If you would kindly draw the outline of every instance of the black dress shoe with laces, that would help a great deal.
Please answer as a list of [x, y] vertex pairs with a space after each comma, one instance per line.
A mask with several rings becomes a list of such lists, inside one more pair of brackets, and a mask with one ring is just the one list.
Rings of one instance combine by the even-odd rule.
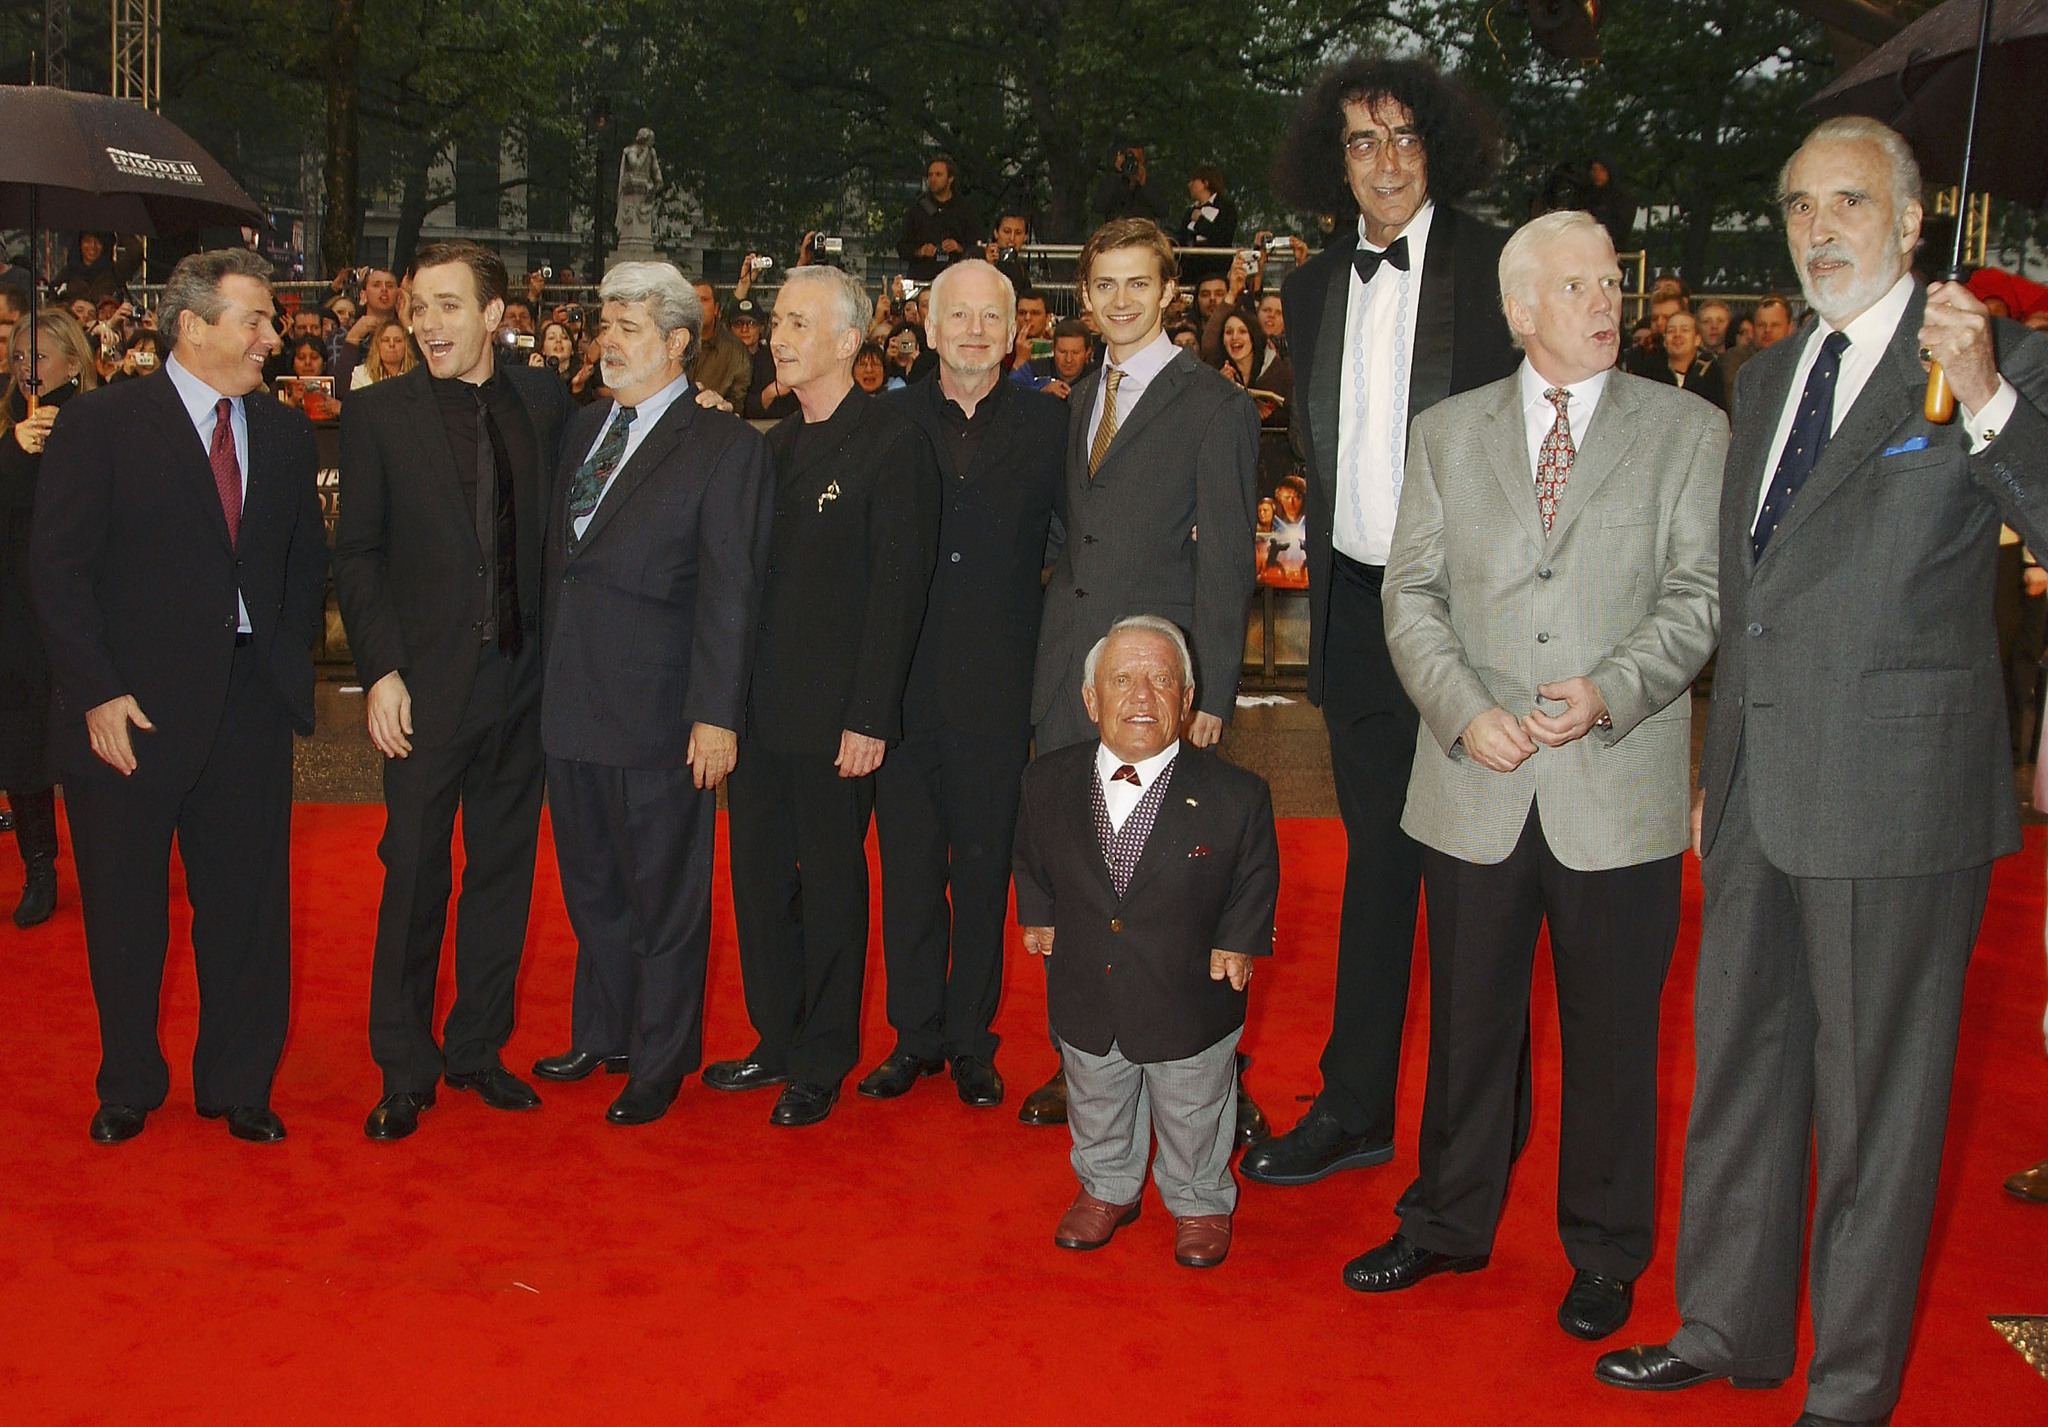
[[119, 1143], [135, 1137], [144, 1127], [148, 1111], [142, 1108], [109, 1103], [100, 1105], [90, 1123], [89, 1134], [93, 1141], [103, 1144]]
[[625, 1087], [606, 1112], [607, 1122], [629, 1126], [650, 1123], [661, 1118], [676, 1098], [680, 1082], [660, 1084], [629, 1077]]
[[856, 1085], [857, 1093], [870, 1098], [889, 1099], [903, 1096], [913, 1087], [918, 1079], [938, 1074], [946, 1068], [943, 1059], [927, 1059], [897, 1049]]
[[1632, 1283], [1599, 1275], [1582, 1269], [1577, 1271], [1557, 1313], [1558, 1323], [1568, 1333], [1585, 1341], [1597, 1341], [1618, 1331], [1628, 1320], [1632, 1307]]
[[573, 1082], [582, 1080], [600, 1068], [611, 1074], [626, 1074], [629, 1068], [626, 1055], [602, 1055], [595, 1052], [573, 1049], [562, 1055], [537, 1059], [532, 1068], [533, 1074], [539, 1077], [562, 1082]]
[[273, 1143], [286, 1139], [286, 1130], [280, 1118], [266, 1106], [231, 1106], [224, 1108], [196, 1108], [201, 1117], [211, 1119], [225, 1119], [229, 1132], [233, 1137], [255, 1143]]
[[1004, 1082], [990, 1059], [976, 1056], [956, 1056], [951, 1063], [951, 1073], [961, 1102], [971, 1107], [994, 1107], [1001, 1104], [1004, 1094]]
[[724, 1091], [741, 1091], [782, 1084], [787, 1081], [787, 1074], [774, 1071], [760, 1061], [748, 1057], [713, 1062], [704, 1069], [701, 1078], [706, 1087]]
[[784, 1087], [770, 1115], [770, 1125], [789, 1127], [807, 1126], [823, 1121], [829, 1114], [839, 1095], [838, 1088], [793, 1081]]
[[442, 1077], [449, 1088], [474, 1092], [489, 1107], [501, 1110], [520, 1110], [536, 1108], [541, 1104], [540, 1098], [530, 1086], [501, 1066], [493, 1066], [481, 1071], [467, 1074], [448, 1072]]
[[1374, 1293], [1399, 1291], [1412, 1287], [1429, 1277], [1445, 1272], [1462, 1274], [1485, 1268], [1489, 1261], [1489, 1255], [1453, 1256], [1424, 1249], [1397, 1232], [1385, 1243], [1349, 1262], [1342, 1273], [1344, 1285], [1357, 1291]]
[[430, 1087], [423, 1091], [393, 1092], [380, 1099], [366, 1118], [363, 1133], [372, 1140], [385, 1141], [400, 1139], [411, 1135], [417, 1129], [419, 1112], [434, 1105], [436, 1097], [434, 1089]]
[[1247, 1150], [1240, 1163], [1240, 1173], [1258, 1182], [1280, 1186], [1306, 1185], [1340, 1170], [1373, 1166], [1389, 1161], [1394, 1154], [1391, 1142], [1346, 1134], [1336, 1117], [1313, 1105], [1307, 1113], [1288, 1133], [1267, 1139]]
[[1238, 1143], [1247, 1149], [1270, 1137], [1270, 1125], [1264, 1112], [1250, 1096], [1243, 1077], [1250, 1058], [1245, 1052], [1237, 1052], [1238, 1099], [1237, 1103], [1236, 1132]]
[[1063, 1125], [1067, 1123], [1067, 1090], [1063, 1069], [1058, 1071], [1046, 1082], [1029, 1093], [1021, 1104], [1018, 1119], [1025, 1124], [1035, 1126]]
[[1729, 1373], [1696, 1367], [1679, 1357], [1664, 1344], [1633, 1346], [1604, 1354], [1596, 1362], [1594, 1372], [1597, 1379], [1609, 1385], [1636, 1390], [1661, 1391], [1680, 1390], [1727, 1377], [1736, 1388], [1772, 1390], [1783, 1383], [1784, 1378], [1732, 1377]]

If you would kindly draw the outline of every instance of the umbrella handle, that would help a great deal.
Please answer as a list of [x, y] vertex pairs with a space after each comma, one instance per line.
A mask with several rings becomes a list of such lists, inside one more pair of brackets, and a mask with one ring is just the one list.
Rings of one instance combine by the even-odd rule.
[[1931, 362], [1923, 405], [1923, 414], [1928, 421], [1937, 424], [1948, 424], [1953, 418], [1956, 405], [1954, 394], [1946, 379], [1945, 374], [1939, 362]]
[[34, 417], [38, 408], [38, 400], [36, 392], [32, 389], [26, 389], [24, 393], [26, 404], [26, 415], [29, 419]]

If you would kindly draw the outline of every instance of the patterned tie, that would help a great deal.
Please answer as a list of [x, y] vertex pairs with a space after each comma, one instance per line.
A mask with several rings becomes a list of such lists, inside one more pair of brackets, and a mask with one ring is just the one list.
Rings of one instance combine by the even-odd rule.
[[237, 541], [242, 505], [241, 477], [232, 428], [232, 399], [222, 397], [216, 404], [216, 422], [209, 449], [209, 459], [232, 546]]
[[1760, 558], [1772, 536], [1831, 437], [1833, 400], [1839, 374], [1840, 358], [1850, 341], [1843, 332], [1829, 334], [1806, 382], [1795, 418], [1752, 534], [1753, 558]]
[[1133, 765], [1126, 763], [1119, 766], [1112, 774], [1112, 781], [1125, 781], [1142, 788], [1142, 784], [1136, 769]]
[[573, 533], [573, 524], [594, 512], [607, 483], [619, 463], [627, 443], [628, 431], [636, 415], [636, 408], [621, 405], [602, 440], [580, 467], [570, 490], [568, 508]]
[[1092, 478], [1107, 453], [1118, 427], [1117, 394], [1124, 373], [1112, 365], [1105, 370], [1106, 392], [1103, 415], [1091, 447], [1089, 463], [1089, 474]]
[[1559, 502], [1575, 458], [1575, 450], [1567, 411], [1570, 395], [1568, 388], [1550, 387], [1543, 394], [1556, 407], [1557, 415], [1539, 450], [1536, 474], [1536, 492], [1545, 535], [1551, 532]]

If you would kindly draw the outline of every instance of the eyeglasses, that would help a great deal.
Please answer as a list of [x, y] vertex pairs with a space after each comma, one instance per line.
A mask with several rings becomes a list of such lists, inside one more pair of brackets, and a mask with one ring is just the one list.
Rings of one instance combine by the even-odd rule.
[[[1376, 156], [1385, 141], [1373, 134], [1357, 134], [1346, 140], [1344, 146], [1350, 158], [1362, 162], [1368, 161]], [[1424, 148], [1422, 137], [1416, 133], [1404, 131], [1392, 136], [1391, 142], [1397, 158], [1404, 162], [1411, 161], [1421, 156]]]

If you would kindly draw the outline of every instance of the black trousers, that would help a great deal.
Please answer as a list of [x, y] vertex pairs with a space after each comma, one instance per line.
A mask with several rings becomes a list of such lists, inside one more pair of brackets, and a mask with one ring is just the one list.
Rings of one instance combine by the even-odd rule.
[[858, 1060], [861, 1001], [867, 944], [869, 880], [864, 838], [874, 799], [874, 778], [842, 779], [828, 756], [780, 753], [743, 743], [728, 788], [730, 850], [737, 943], [749, 1016], [759, 1038], [752, 1057], [797, 1081], [836, 1088]]
[[[493, 648], [483, 649], [468, 709], [449, 742], [383, 763], [387, 824], [377, 852], [386, 869], [371, 970], [369, 1037], [386, 1093], [426, 1090], [446, 1071], [470, 1075], [496, 1066], [513, 1027], [514, 995], [530, 909], [543, 776], [539, 731], [539, 641], [531, 640], [516, 659], [507, 660]], [[456, 993], [437, 1045], [432, 1021], [452, 880], [451, 844], [458, 809], [462, 813], [464, 865], [454, 941]]]
[[193, 1068], [194, 1104], [206, 1111], [266, 1105], [287, 1032], [290, 1004], [290, 834], [292, 759], [290, 718], [268, 685], [253, 644], [235, 650], [222, 716], [206, 760], [192, 778], [172, 780], [154, 773], [148, 734], [136, 734], [138, 771], [127, 779], [102, 765], [65, 780], [93, 992], [101, 1021], [102, 1056], [95, 1089], [101, 1102], [155, 1109], [167, 1098], [169, 1074], [157, 1033], [163, 969], [169, 940], [169, 857], [174, 837], [184, 869], [200, 1004]]
[[1001, 992], [1011, 856], [1024, 767], [1029, 759], [1029, 735], [985, 736], [947, 729], [911, 736], [890, 750], [875, 778], [875, 816], [881, 860], [882, 923], [889, 1020], [897, 1035], [897, 1049], [924, 1058], [993, 1057], [1000, 1039], [990, 1030]]
[[1405, 1236], [1426, 1249], [1461, 1256], [1489, 1254], [1509, 1177], [1524, 1060], [1532, 963], [1538, 931], [1548, 921], [1560, 1020], [1562, 1063], [1557, 1218], [1561, 1241], [1574, 1268], [1630, 1282], [1638, 1276], [1653, 1250], [1659, 1003], [1680, 916], [1681, 857], [1675, 855], [1621, 868], [1581, 872], [1561, 865], [1549, 848], [1534, 805], [1516, 848], [1503, 862], [1488, 867], [1424, 849], [1431, 980], [1431, 1033], [1417, 1177], [1398, 1203]]
[[31, 865], [40, 860], [54, 860], [59, 850], [56, 824], [54, 787], [47, 786], [33, 791], [8, 790], [6, 796], [13, 820], [17, 849], [24, 863]]
[[672, 1086], [701, 1065], [703, 1005], [711, 922], [710, 908], [715, 830], [715, 791], [696, 789], [691, 769], [629, 769], [551, 758], [547, 762], [549, 805], [565, 906], [578, 942], [572, 1009], [571, 1045], [580, 1051], [629, 1056], [632, 1075], [654, 1084]]

